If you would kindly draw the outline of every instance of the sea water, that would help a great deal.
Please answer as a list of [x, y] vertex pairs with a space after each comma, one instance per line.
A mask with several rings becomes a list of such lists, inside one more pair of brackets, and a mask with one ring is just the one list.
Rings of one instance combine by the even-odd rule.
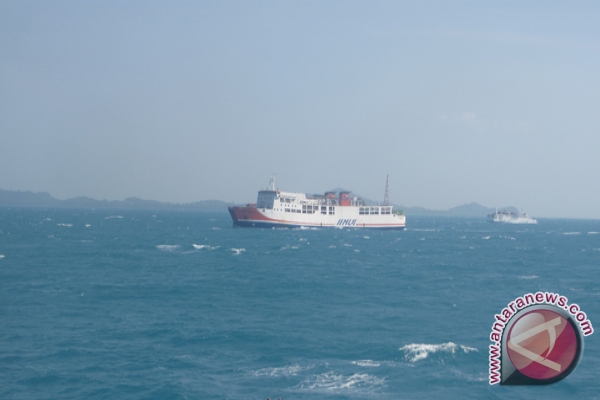
[[543, 290], [557, 293], [580, 305], [596, 328], [600, 325], [600, 220], [540, 220], [538, 225], [489, 224], [485, 219], [408, 217], [406, 231], [338, 229], [268, 229], [234, 228], [227, 212], [191, 212], [36, 209], [0, 209], [0, 399], [270, 399], [528, 398], [600, 397], [600, 333], [586, 337], [583, 358], [574, 372], [561, 382], [543, 387], [507, 387], [488, 384], [490, 334], [495, 315], [518, 296]]

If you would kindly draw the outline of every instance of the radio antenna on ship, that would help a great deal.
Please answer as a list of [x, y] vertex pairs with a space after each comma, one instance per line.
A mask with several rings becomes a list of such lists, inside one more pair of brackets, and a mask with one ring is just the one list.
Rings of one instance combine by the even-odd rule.
[[386, 175], [386, 186], [385, 190], [384, 201], [383, 205], [385, 206], [389, 206], [389, 198], [388, 185], [388, 181], [389, 175]]
[[270, 180], [269, 190], [274, 191], [275, 191], [275, 178], [276, 174], [273, 174]]

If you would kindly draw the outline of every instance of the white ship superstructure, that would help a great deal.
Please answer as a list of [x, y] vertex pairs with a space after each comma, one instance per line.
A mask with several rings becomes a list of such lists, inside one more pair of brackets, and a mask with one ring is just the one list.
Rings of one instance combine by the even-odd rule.
[[496, 212], [488, 215], [490, 222], [495, 222], [517, 224], [537, 224], [537, 220], [528, 216], [526, 213], [514, 213], [507, 210], [500, 212], [496, 211]]

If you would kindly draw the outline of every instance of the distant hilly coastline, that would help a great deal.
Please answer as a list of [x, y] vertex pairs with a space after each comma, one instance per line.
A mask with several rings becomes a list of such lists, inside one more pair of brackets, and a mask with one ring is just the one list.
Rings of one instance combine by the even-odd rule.
[[[0, 189], [0, 207], [38, 207], [63, 208], [123, 209], [186, 210], [224, 210], [234, 204], [218, 200], [206, 200], [189, 203], [173, 203], [148, 200], [133, 197], [118, 201], [98, 200], [86, 197], [80, 197], [64, 200], [55, 199], [47, 192], [13, 191]], [[402, 209], [407, 216], [447, 216], [470, 217], [484, 217], [488, 214], [493, 213], [496, 209], [486, 207], [476, 203], [471, 203], [444, 210], [432, 210], [421, 207], [406, 207], [392, 203], [395, 208]], [[506, 207], [501, 209], [514, 212], [518, 212], [515, 207]], [[368, 204], [376, 204], [376, 202], [366, 200]]]
[[217, 200], [206, 200], [183, 204], [163, 202], [142, 199], [133, 197], [118, 201], [98, 200], [86, 197], [80, 197], [64, 200], [56, 199], [46, 192], [12, 191], [0, 189], [0, 207], [41, 207], [64, 208], [83, 208], [106, 209], [151, 209], [158, 210], [162, 209], [169, 210], [224, 210], [234, 203], [229, 203]]

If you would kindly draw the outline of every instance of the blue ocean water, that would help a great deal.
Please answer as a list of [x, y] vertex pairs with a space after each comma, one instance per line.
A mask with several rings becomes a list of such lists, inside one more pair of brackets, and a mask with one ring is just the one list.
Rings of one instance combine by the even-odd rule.
[[543, 387], [504, 387], [488, 385], [488, 348], [493, 316], [517, 297], [529, 292], [546, 291], [562, 294], [582, 307], [595, 327], [600, 326], [600, 220], [541, 220], [537, 226], [491, 224], [482, 219], [408, 217], [406, 231], [253, 229], [233, 228], [228, 213], [139, 211], [34, 209], [0, 209], [0, 399], [253, 399], [528, 398], [600, 397], [600, 341], [598, 332], [586, 338], [583, 357], [577, 369], [562, 382]]

